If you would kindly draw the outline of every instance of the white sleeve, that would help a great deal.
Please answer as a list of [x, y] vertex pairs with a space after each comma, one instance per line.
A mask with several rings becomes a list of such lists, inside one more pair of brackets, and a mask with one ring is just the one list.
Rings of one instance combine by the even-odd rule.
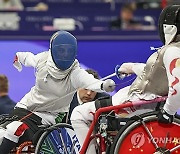
[[25, 66], [29, 66], [36, 67], [37, 61], [37, 57], [39, 57], [30, 52], [17, 52], [16, 55], [18, 57], [18, 61]]
[[101, 90], [101, 85], [104, 81], [99, 80], [94, 78], [94, 76], [93, 75], [86, 72], [85, 70], [78, 68], [79, 69], [75, 69], [73, 72], [72, 70], [71, 79], [72, 84], [75, 89], [82, 88], [89, 89], [93, 91], [99, 92], [103, 92], [105, 91]]
[[147, 65], [144, 63], [134, 63], [132, 67], [133, 72], [138, 76], [141, 75], [141, 74], [144, 69], [144, 67]]
[[180, 107], [180, 73], [180, 49], [176, 47], [169, 47], [165, 52], [163, 59], [163, 60], [167, 73], [169, 88], [168, 97], [164, 106], [164, 110], [171, 115], [174, 115]]
[[144, 68], [145, 64], [143, 63], [133, 63], [129, 62], [127, 63], [123, 63], [120, 67], [118, 71], [122, 73], [131, 74], [135, 73], [136, 75], [140, 75]]

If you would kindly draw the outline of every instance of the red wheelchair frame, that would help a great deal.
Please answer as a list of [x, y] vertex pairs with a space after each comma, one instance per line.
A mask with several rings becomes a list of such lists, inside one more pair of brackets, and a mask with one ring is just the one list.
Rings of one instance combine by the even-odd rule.
[[120, 105], [114, 106], [104, 107], [97, 110], [94, 114], [94, 118], [90, 126], [88, 133], [86, 137], [83, 145], [81, 149], [80, 154], [85, 154], [87, 150], [88, 146], [93, 138], [96, 137], [98, 137], [100, 140], [100, 154], [102, 154], [106, 152], [106, 147], [105, 138], [101, 136], [97, 135], [95, 135], [93, 136], [92, 134], [96, 124], [97, 124], [99, 116], [103, 113], [106, 112], [111, 111], [115, 111], [113, 112], [118, 113], [119, 110], [123, 108], [131, 107], [136, 106], [147, 104], [154, 103], [162, 102], [166, 100], [167, 97], [161, 97], [151, 100], [142, 100], [134, 102], [130, 102], [130, 101]]

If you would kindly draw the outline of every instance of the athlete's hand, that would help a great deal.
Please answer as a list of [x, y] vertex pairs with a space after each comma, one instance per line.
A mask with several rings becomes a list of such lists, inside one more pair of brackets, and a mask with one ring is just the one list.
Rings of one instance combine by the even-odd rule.
[[22, 66], [18, 58], [18, 54], [16, 54], [13, 62], [14, 67], [20, 72], [22, 71]]
[[101, 84], [101, 89], [107, 92], [111, 92], [114, 91], [115, 87], [115, 82], [111, 79], [107, 79], [107, 81], [106, 79], [102, 85]]
[[163, 123], [169, 124], [173, 122], [173, 120], [174, 116], [169, 114], [163, 109], [162, 108], [158, 114], [158, 122]]
[[115, 70], [116, 75], [118, 79], [122, 79], [127, 76], [125, 75], [127, 74], [123, 74], [120, 69], [120, 65], [116, 65]]
[[135, 64], [133, 63], [124, 63], [120, 66], [121, 65], [117, 65], [115, 68], [115, 72], [118, 79], [122, 79], [127, 76], [132, 74], [133, 73], [132, 66]]

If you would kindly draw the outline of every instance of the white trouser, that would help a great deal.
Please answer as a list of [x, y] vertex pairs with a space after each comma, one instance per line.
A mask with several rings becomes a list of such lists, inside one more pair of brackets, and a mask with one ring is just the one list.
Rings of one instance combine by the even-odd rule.
[[0, 128], [0, 144], [1, 144], [4, 137], [7, 139], [8, 139], [16, 143], [18, 143], [19, 139], [24, 133], [27, 128], [25, 124], [23, 124], [23, 122], [18, 121], [14, 121], [10, 123], [6, 126], [6, 129], [2, 128]]
[[[89, 121], [90, 123], [93, 119], [93, 114], [96, 110], [95, 106], [95, 102], [94, 101], [92, 102], [85, 103], [82, 105], [80, 105], [75, 108], [74, 109], [71, 116], [71, 122], [82, 148], [82, 146], [86, 136], [89, 129]], [[128, 92], [130, 87], [129, 86], [119, 90], [113, 97], [112, 95], [112, 102], [113, 106], [118, 105], [124, 102], [128, 99]], [[151, 106], [153, 107], [149, 106], [142, 108], [138, 108], [138, 110], [132, 110], [127, 108], [126, 111], [132, 114], [128, 114], [128, 117], [132, 116], [136, 114], [139, 114], [151, 111], [154, 109], [154, 105]], [[145, 94], [143, 95], [135, 95], [131, 96], [131, 97], [133, 101], [141, 99], [145, 99], [150, 100], [155, 98], [156, 97], [158, 96], [150, 94]], [[87, 153], [88, 154], [95, 154], [95, 146], [91, 145], [88, 150]]]

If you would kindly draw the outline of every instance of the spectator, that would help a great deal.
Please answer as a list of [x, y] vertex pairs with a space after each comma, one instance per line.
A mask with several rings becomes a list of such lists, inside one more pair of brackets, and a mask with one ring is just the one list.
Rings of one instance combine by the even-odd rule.
[[134, 12], [136, 8], [133, 4], [132, 6], [133, 2], [132, 4], [126, 4], [122, 6], [120, 11], [119, 16], [116, 20], [112, 21], [110, 24], [111, 29], [115, 29], [128, 30], [139, 29], [141, 28], [141, 24], [137, 21], [134, 18]]
[[21, 0], [0, 0], [0, 10], [5, 10], [16, 11], [20, 11], [24, 9], [24, 7], [22, 3], [21, 4]]
[[47, 4], [43, 2], [39, 2], [38, 4], [32, 7], [28, 7], [27, 6], [26, 11], [48, 11], [49, 8]]
[[15, 105], [15, 103], [13, 100], [12, 101], [8, 95], [9, 86], [8, 83], [8, 78], [4, 75], [0, 75], [0, 114], [9, 114], [13, 109]]
[[[69, 121], [71, 114], [73, 110], [76, 106], [81, 105], [81, 104], [89, 102], [94, 101], [99, 98], [101, 97], [105, 97], [110, 95], [106, 93], [98, 93], [94, 91], [83, 88], [80, 88], [75, 94], [71, 103], [69, 111], [68, 118], [67, 120]], [[91, 74], [95, 77], [93, 78], [100, 79], [99, 76], [99, 75], [95, 70], [91, 69], [87, 69], [86, 71], [90, 74]], [[67, 122], [69, 123], [71, 122]]]

